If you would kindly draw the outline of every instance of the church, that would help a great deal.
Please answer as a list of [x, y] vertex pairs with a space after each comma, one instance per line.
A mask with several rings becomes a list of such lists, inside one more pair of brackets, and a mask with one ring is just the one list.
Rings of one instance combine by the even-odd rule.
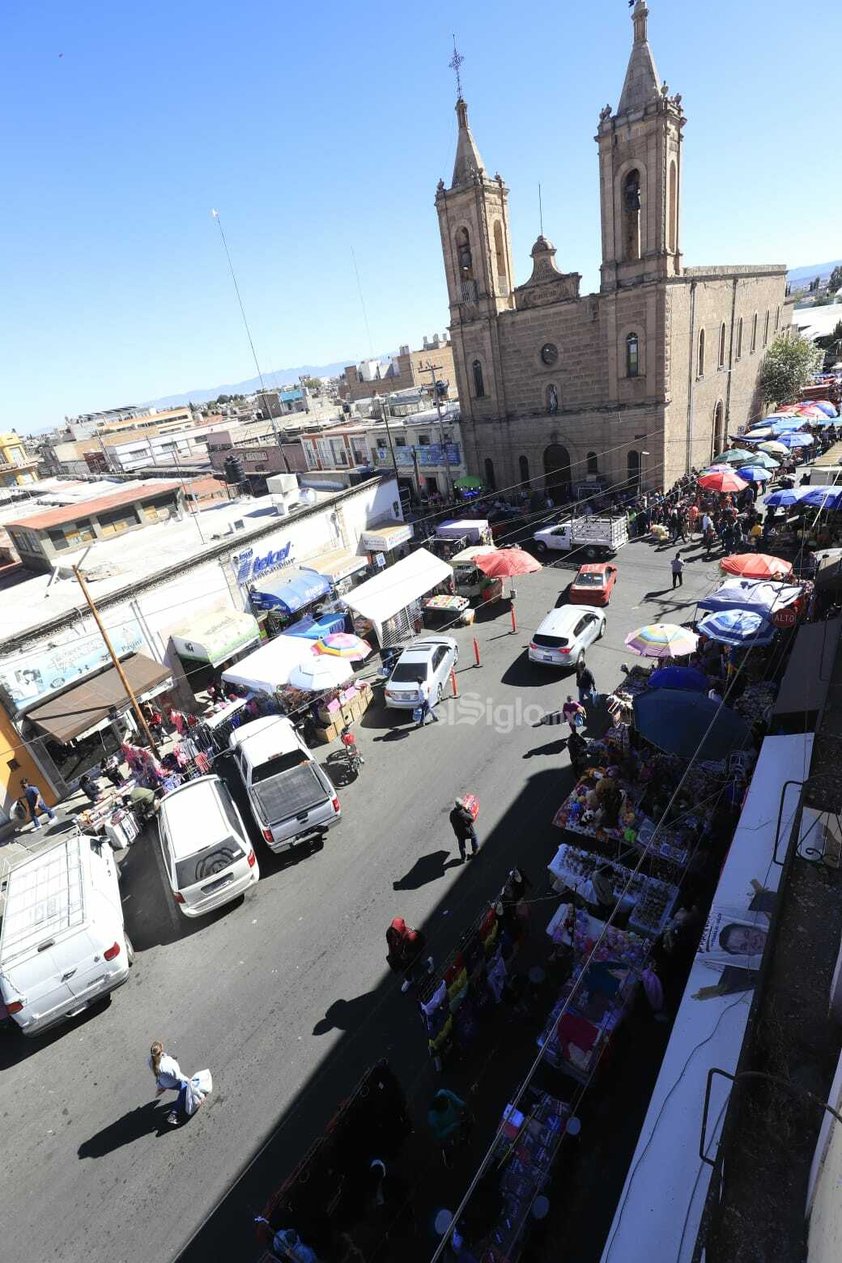
[[685, 117], [681, 98], [660, 81], [648, 40], [646, 1], [636, 0], [632, 14], [633, 44], [618, 107], [602, 109], [597, 128], [601, 213], [601, 283], [599, 293], [580, 295], [580, 274], [559, 270], [554, 245], [541, 234], [531, 250], [532, 276], [516, 285], [511, 244], [508, 189], [500, 175], [489, 176], [471, 129], [465, 100], [457, 99], [458, 141], [451, 185], [439, 182], [436, 197], [450, 309], [450, 325], [467, 466], [493, 490], [529, 484], [563, 501], [575, 485], [600, 478], [608, 488], [668, 486], [688, 469], [703, 466], [728, 444], [728, 435], [759, 415], [758, 373], [765, 349], [782, 326], [786, 273], [785, 265], [685, 267], [681, 250], [681, 197]]

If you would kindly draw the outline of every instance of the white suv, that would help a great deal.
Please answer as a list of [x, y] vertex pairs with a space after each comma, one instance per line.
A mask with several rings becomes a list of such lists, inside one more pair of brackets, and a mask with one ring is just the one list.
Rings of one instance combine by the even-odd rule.
[[394, 667], [384, 689], [384, 696], [387, 707], [413, 709], [420, 705], [426, 695], [432, 708], [441, 700], [451, 672], [458, 660], [458, 648], [455, 640], [451, 637], [442, 636], [438, 637], [430, 636], [415, 641], [404, 650]]
[[187, 917], [201, 916], [240, 896], [259, 879], [259, 866], [240, 814], [223, 781], [216, 775], [207, 775], [187, 782], [169, 793], [161, 801], [159, 816], [159, 835], [165, 870], [173, 896], [181, 911]]
[[533, 662], [550, 665], [574, 668], [583, 660], [586, 649], [604, 634], [606, 623], [605, 611], [593, 607], [580, 605], [565, 605], [552, 610], [541, 622], [529, 641], [528, 658]]

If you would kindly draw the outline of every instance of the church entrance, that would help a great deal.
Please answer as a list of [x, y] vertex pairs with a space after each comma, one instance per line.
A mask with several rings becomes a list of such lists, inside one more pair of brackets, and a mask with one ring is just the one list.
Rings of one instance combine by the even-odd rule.
[[571, 480], [570, 455], [566, 447], [557, 443], [552, 443], [544, 450], [543, 457], [545, 490], [553, 499], [557, 503], [565, 502], [569, 497]]

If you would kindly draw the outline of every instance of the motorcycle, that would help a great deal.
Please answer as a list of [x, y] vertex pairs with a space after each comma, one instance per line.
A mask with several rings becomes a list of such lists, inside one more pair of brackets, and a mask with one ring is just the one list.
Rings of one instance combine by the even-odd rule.
[[364, 764], [364, 760], [358, 749], [355, 736], [350, 727], [346, 727], [341, 734], [341, 740], [347, 771], [357, 776]]

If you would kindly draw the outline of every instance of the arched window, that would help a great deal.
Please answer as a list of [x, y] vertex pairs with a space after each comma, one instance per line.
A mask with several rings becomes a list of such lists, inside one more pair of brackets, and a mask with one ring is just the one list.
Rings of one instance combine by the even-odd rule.
[[456, 231], [456, 251], [460, 280], [470, 280], [474, 279], [472, 254], [469, 231], [464, 226]]
[[722, 451], [724, 444], [725, 437], [724, 428], [724, 413], [722, 401], [718, 401], [715, 407], [713, 417], [713, 445], [712, 454]]
[[474, 393], [476, 398], [483, 398], [485, 395], [483, 373], [481, 362], [477, 359], [472, 362], [472, 370], [474, 386]]
[[776, 309], [775, 322], [774, 329], [775, 327], [775, 332], [778, 332], [780, 325], [780, 317], [781, 309], [779, 304]]
[[498, 219], [494, 224], [494, 241], [497, 277], [501, 292], [507, 295], [508, 291], [508, 279], [503, 231], [501, 223]]
[[587, 475], [594, 475], [598, 474], [598, 457], [596, 453], [592, 451], [587, 453], [586, 459]]
[[640, 482], [640, 468], [641, 462], [639, 450], [630, 450], [627, 455], [627, 477], [629, 488], [633, 489], [639, 486]]
[[769, 334], [770, 316], [769, 309], [765, 314], [763, 341], [763, 347], [767, 346]]
[[698, 336], [697, 376], [700, 377], [704, 376], [705, 366], [705, 329], [700, 329]]
[[758, 319], [758, 314], [754, 313], [752, 320], [751, 337], [750, 350], [752, 354], [756, 351], [757, 343]]
[[720, 328], [718, 354], [718, 366], [720, 369], [724, 367], [726, 355], [726, 324], [722, 321]]
[[524, 455], [519, 456], [519, 469], [520, 481], [524, 488], [526, 484], [528, 484], [530, 479], [528, 458]]
[[736, 359], [738, 360], [742, 357], [743, 347], [743, 332], [744, 322], [742, 317], [740, 317], [738, 323], [737, 329], [736, 352]]
[[675, 253], [677, 249], [677, 169], [674, 159], [670, 164], [668, 190], [668, 228], [667, 245], [669, 253]]
[[640, 258], [641, 184], [639, 170], [633, 169], [624, 177], [622, 189], [623, 257], [627, 261], [633, 261]]
[[625, 358], [626, 376], [630, 378], [636, 378], [639, 374], [639, 339], [637, 333], [632, 332], [628, 334], [625, 340]]
[[493, 461], [489, 458], [485, 458], [484, 463], [485, 483], [489, 490], [496, 490], [496, 482]]

